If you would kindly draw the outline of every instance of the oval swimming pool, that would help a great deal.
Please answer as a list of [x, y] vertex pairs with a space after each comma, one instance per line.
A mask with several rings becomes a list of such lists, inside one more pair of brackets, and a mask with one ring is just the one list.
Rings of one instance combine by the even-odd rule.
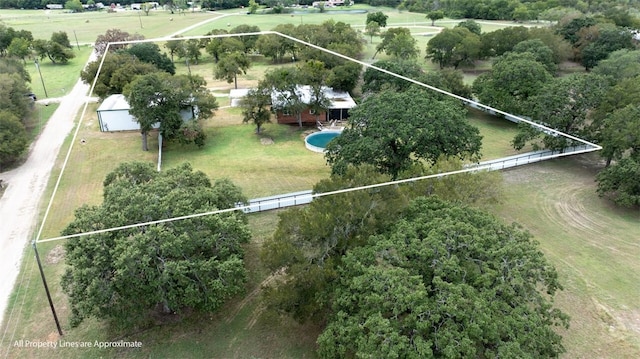
[[341, 131], [335, 130], [325, 130], [313, 133], [309, 135], [305, 138], [305, 142], [306, 148], [312, 151], [320, 153], [324, 152], [327, 145], [331, 140], [340, 135]]

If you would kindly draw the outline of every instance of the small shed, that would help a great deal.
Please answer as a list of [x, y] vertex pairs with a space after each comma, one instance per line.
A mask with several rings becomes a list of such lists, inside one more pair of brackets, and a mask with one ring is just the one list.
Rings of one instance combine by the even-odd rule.
[[251, 89], [231, 89], [229, 93], [230, 102], [230, 106], [233, 107], [240, 107], [242, 99], [246, 96], [250, 90]]
[[[102, 132], [108, 132], [140, 130], [140, 126], [135, 117], [129, 113], [130, 106], [126, 100], [125, 96], [121, 94], [115, 94], [106, 98], [98, 108], [97, 112], [100, 128]], [[197, 107], [190, 107], [181, 110], [180, 114], [184, 121], [187, 121], [197, 117]], [[156, 129], [160, 127], [159, 122], [151, 126]]]
[[[140, 126], [133, 115], [132, 116], [129, 112], [130, 107], [124, 95], [120, 94], [115, 94], [106, 98], [102, 103], [97, 110], [97, 112], [100, 128], [102, 132], [110, 132], [123, 131], [140, 130]], [[159, 124], [153, 126], [155, 128], [159, 128]]]

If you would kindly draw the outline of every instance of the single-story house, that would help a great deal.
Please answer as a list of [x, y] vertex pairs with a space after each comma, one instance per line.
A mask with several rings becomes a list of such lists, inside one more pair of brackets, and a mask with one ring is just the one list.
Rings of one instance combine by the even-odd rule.
[[[355, 107], [356, 103], [351, 97], [348, 92], [336, 91], [329, 87], [323, 87], [324, 94], [330, 101], [330, 105], [327, 111], [319, 114], [320, 121], [327, 122], [338, 120], [346, 120], [349, 116], [349, 109]], [[283, 97], [286, 97], [286, 94], [275, 92], [271, 94], [272, 104], [272, 108], [276, 114], [277, 123], [298, 123], [296, 116], [283, 110], [284, 102]], [[299, 95], [303, 102], [307, 104], [311, 102], [311, 87], [306, 86], [298, 86], [296, 91]], [[300, 120], [304, 123], [316, 124], [316, 115], [310, 108], [302, 111]]]
[[[102, 132], [108, 132], [140, 130], [140, 127], [134, 116], [129, 113], [130, 107], [124, 95], [120, 94], [115, 94], [106, 98], [102, 103], [97, 110], [99, 125]], [[195, 118], [192, 106], [184, 109], [180, 111], [183, 120], [187, 121]], [[156, 123], [152, 128], [159, 128], [160, 124]]]

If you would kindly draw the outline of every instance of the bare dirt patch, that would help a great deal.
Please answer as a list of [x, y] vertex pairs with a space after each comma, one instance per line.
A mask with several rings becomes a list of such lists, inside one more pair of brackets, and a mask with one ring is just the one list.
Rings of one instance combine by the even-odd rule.
[[261, 144], [264, 145], [273, 145], [274, 143], [273, 139], [268, 137], [261, 137], [260, 140]]
[[45, 263], [48, 264], [55, 264], [59, 263], [63, 259], [65, 255], [65, 251], [62, 245], [57, 245], [51, 250], [50, 250], [45, 259]]

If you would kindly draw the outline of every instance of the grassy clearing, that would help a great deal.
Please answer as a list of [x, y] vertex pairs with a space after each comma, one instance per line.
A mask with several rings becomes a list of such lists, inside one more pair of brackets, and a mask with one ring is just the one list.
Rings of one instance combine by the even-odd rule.
[[[310, 189], [319, 180], [328, 176], [329, 170], [322, 155], [307, 150], [304, 145], [302, 132], [295, 126], [267, 124], [260, 135], [256, 135], [254, 125], [242, 125], [242, 117], [239, 109], [224, 109], [217, 112], [215, 117], [207, 121], [207, 132], [209, 139], [204, 148], [196, 150], [191, 146], [181, 146], [177, 144], [168, 144], [163, 153], [163, 166], [172, 167], [187, 159], [195, 168], [203, 171], [211, 178], [228, 177], [241, 187], [248, 197], [257, 197]], [[261, 144], [266, 140], [271, 140], [274, 144]]]
[[[92, 48], [88, 46], [83, 46], [78, 50], [75, 46], [73, 50], [75, 57], [66, 64], [53, 64], [48, 59], [40, 61], [40, 74], [33, 63], [26, 66], [31, 78], [31, 87], [38, 99], [53, 98], [65, 96], [69, 92], [79, 79], [80, 74], [92, 51]], [[47, 95], [45, 95], [45, 87]], [[44, 82], [44, 87], [41, 83]], [[40, 76], [41, 72], [42, 78]]]
[[[517, 124], [497, 117], [475, 109], [470, 108], [467, 117], [472, 125], [478, 128], [483, 139], [482, 146], [482, 160], [488, 160], [495, 159], [519, 153], [512, 147], [511, 142], [517, 133]], [[529, 150], [527, 147], [525, 150]]]
[[560, 160], [555, 160], [507, 171], [503, 174], [506, 184], [503, 203], [493, 209], [508, 222], [514, 221], [520, 223], [531, 232], [540, 243], [542, 250], [558, 270], [565, 289], [557, 298], [558, 305], [572, 317], [570, 329], [563, 333], [567, 350], [566, 358], [600, 357], [605, 358], [640, 358], [640, 285], [640, 245], [638, 241], [640, 230], [640, 212], [636, 210], [622, 210], [596, 195], [594, 177], [599, 166], [596, 155], [583, 155]]
[[2, 9], [0, 13], [0, 18], [6, 26], [10, 26], [18, 30], [30, 30], [35, 38], [48, 40], [53, 32], [62, 31], [66, 32], [72, 44], [76, 46], [76, 37], [79, 44], [93, 43], [99, 34], [104, 34], [106, 30], [115, 28], [124, 30], [132, 34], [136, 33], [148, 38], [162, 37], [180, 30], [196, 23], [218, 17], [218, 13], [192, 12], [187, 12], [180, 14], [172, 14], [168, 11], [160, 10], [150, 12], [149, 16], [136, 11], [129, 11], [110, 13], [103, 11], [99, 12], [67, 13], [60, 11], [26, 10], [8, 10]]

